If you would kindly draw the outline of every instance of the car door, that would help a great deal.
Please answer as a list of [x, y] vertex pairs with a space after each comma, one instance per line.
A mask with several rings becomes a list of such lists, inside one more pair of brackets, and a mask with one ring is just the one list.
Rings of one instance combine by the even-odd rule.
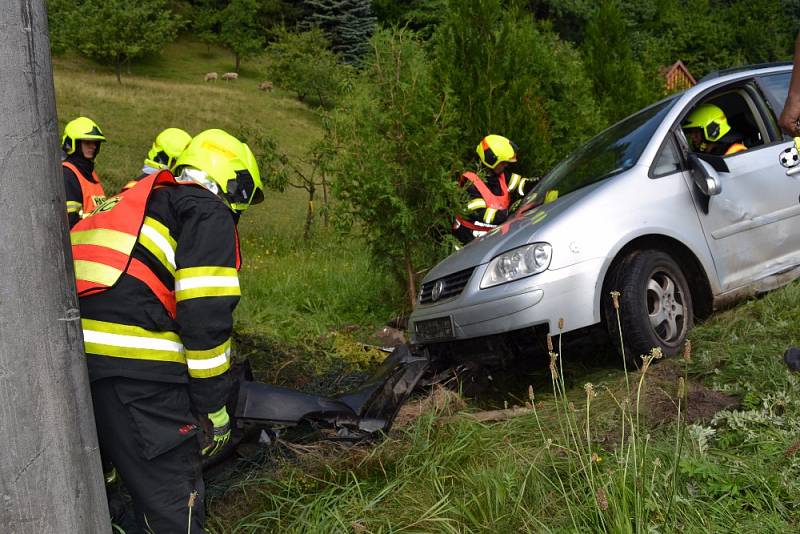
[[701, 224], [716, 267], [722, 291], [732, 290], [800, 264], [800, 180], [786, 175], [786, 169], [779, 164], [778, 155], [792, 143], [784, 140], [776, 131], [774, 117], [754, 85], [725, 94], [736, 94], [745, 104], [752, 116], [748, 118], [757, 130], [750, 138], [748, 150], [721, 158], [727, 171], [718, 173], [721, 185], [721, 193], [706, 199], [698, 198], [699, 202], [707, 202], [707, 213], [701, 212]]

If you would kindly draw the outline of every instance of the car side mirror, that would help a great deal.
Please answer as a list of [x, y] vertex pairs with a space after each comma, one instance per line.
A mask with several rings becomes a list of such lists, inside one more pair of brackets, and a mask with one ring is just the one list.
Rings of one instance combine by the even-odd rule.
[[722, 190], [722, 184], [717, 171], [709, 162], [702, 160], [697, 154], [691, 153], [688, 157], [689, 166], [694, 183], [702, 193], [708, 197], [720, 194]]

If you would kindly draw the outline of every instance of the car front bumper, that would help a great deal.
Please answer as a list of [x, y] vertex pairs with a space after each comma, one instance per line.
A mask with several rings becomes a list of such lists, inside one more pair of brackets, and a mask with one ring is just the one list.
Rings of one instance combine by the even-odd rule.
[[477, 266], [461, 294], [451, 299], [434, 304], [418, 306], [408, 321], [412, 343], [434, 343], [475, 338], [503, 333], [538, 325], [547, 324], [550, 332], [567, 331], [589, 326], [599, 321], [599, 311], [595, 310], [595, 297], [598, 283], [602, 283], [600, 273], [604, 258], [595, 258], [559, 269], [553, 269], [516, 281], [485, 289], [480, 289], [480, 281], [488, 265]]

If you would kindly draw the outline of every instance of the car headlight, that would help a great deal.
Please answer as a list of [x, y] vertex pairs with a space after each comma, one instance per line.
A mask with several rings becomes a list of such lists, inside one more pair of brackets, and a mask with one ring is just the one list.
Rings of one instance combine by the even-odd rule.
[[516, 280], [542, 272], [549, 267], [552, 255], [552, 246], [547, 243], [533, 243], [504, 253], [492, 259], [482, 278], [480, 285], [481, 289], [491, 287]]

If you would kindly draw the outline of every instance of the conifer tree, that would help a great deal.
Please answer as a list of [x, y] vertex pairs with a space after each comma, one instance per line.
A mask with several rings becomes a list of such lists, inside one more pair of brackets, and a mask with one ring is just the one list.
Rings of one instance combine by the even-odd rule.
[[586, 70], [592, 81], [596, 97], [603, 107], [609, 123], [613, 123], [647, 104], [651, 103], [656, 97], [645, 83], [645, 75], [640, 65], [634, 59], [629, 38], [629, 32], [621, 11], [618, 0], [603, 0], [590, 18], [586, 28], [583, 46]]
[[434, 36], [433, 45], [439, 84], [451, 90], [456, 97], [458, 122], [464, 163], [476, 160], [475, 147], [484, 135], [499, 134], [512, 139], [520, 148], [520, 160], [515, 169], [528, 176], [536, 176], [547, 171], [565, 155], [602, 126], [588, 79], [576, 50], [536, 22], [531, 15], [502, 0], [449, 0], [445, 18]]
[[372, 15], [371, 0], [305, 0], [304, 6], [310, 11], [309, 19], [301, 26], [305, 28], [318, 27], [325, 31], [331, 43], [332, 50], [340, 56], [344, 62], [351, 64], [358, 64], [369, 46], [369, 39], [375, 28], [376, 18]]

